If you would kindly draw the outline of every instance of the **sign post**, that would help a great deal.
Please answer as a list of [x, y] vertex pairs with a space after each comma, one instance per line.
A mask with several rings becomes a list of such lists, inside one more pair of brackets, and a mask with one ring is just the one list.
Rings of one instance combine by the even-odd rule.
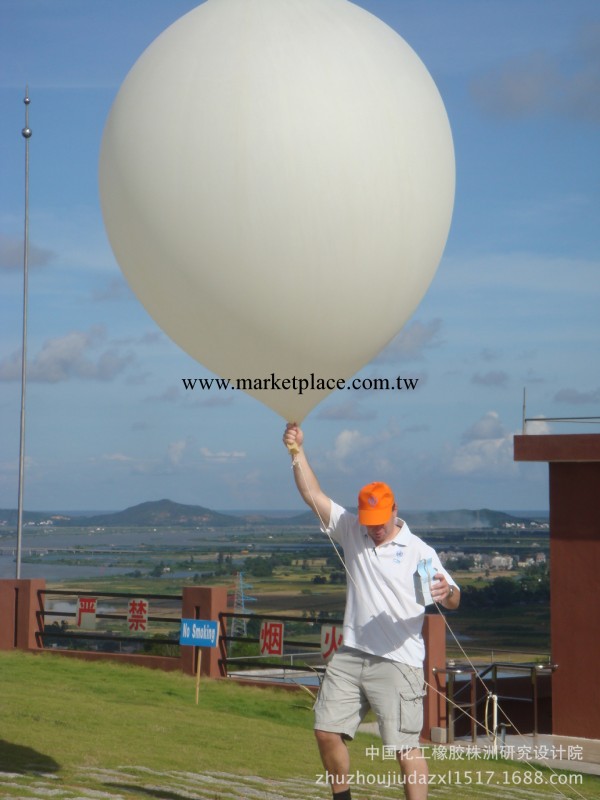
[[200, 648], [198, 651], [197, 666], [196, 677], [195, 696], [195, 700], [197, 706], [199, 702], [199, 697], [200, 681], [201, 669], [202, 651]]
[[[179, 644], [185, 646], [192, 646], [200, 648], [205, 647], [216, 647], [218, 643], [218, 623], [213, 620], [182, 619], [181, 623]], [[196, 705], [199, 701], [199, 694], [201, 667], [202, 649], [198, 650], [198, 657], [196, 673]]]

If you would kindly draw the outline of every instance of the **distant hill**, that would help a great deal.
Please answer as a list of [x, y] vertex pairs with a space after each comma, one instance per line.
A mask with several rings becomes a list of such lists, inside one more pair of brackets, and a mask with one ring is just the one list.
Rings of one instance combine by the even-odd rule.
[[150, 501], [133, 506], [119, 512], [91, 516], [87, 517], [72, 518], [68, 524], [105, 527], [123, 526], [158, 527], [170, 526], [193, 527], [221, 527], [239, 525], [239, 518], [219, 513], [201, 506], [181, 504], [167, 499], [157, 501]]
[[[127, 508], [120, 512], [85, 515], [54, 514], [49, 512], [23, 512], [23, 520], [25, 524], [42, 524], [49, 521], [58, 526], [84, 527], [163, 527], [167, 526], [196, 527], [227, 527], [238, 526], [245, 523], [242, 518], [220, 513], [201, 506], [179, 504], [164, 498], [164, 500], [146, 502]], [[17, 527], [17, 510], [9, 510], [0, 510], [0, 523], [7, 527]]]
[[[70, 515], [45, 512], [23, 512], [24, 523], [39, 524], [50, 520], [56, 526], [115, 527], [240, 527], [245, 525], [289, 527], [318, 525], [318, 521], [311, 511], [279, 517], [253, 512], [231, 515], [215, 511], [202, 506], [181, 504], [166, 499], [138, 504], [119, 512], [90, 515]], [[526, 523], [532, 518], [516, 516], [488, 509], [472, 510], [463, 509], [448, 511], [402, 511], [401, 515], [414, 530], [441, 529], [469, 529], [502, 527], [506, 523]], [[13, 528], [17, 523], [17, 510], [0, 510], [0, 525]]]
[[501, 527], [506, 523], [515, 523], [528, 522], [530, 518], [513, 516], [503, 512], [488, 509], [472, 510], [463, 509], [459, 510], [427, 512], [423, 511], [413, 512], [406, 512], [405, 516], [409, 525], [415, 528], [458, 528], [462, 529], [493, 528]]
[[[517, 524], [530, 522], [533, 517], [519, 516], [513, 515], [503, 512], [487, 509], [471, 510], [464, 509], [460, 510], [440, 511], [407, 511], [400, 510], [400, 516], [405, 519], [411, 528], [423, 530], [430, 529], [467, 529], [498, 528], [507, 523]], [[276, 519], [270, 520], [280, 525], [308, 525], [317, 522], [316, 517], [310, 510], [302, 514], [285, 519]], [[350, 510], [356, 513], [356, 508]]]

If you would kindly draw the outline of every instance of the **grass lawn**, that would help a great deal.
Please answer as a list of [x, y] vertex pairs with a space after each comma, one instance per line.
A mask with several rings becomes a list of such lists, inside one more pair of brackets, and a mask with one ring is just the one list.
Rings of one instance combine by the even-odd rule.
[[[330, 790], [315, 781], [322, 770], [313, 741], [311, 699], [303, 692], [245, 687], [229, 681], [202, 681], [199, 705], [194, 703], [194, 680], [187, 676], [106, 662], [87, 662], [50, 654], [34, 655], [14, 652], [0, 654], [0, 797], [5, 798], [55, 797], [62, 798], [157, 798], [161, 800], [257, 798], [330, 798]], [[538, 773], [525, 763], [499, 761], [438, 761], [430, 759], [431, 773], [460, 782], [460, 786], [441, 785], [431, 790], [430, 797], [493, 798], [600, 798], [600, 779], [584, 777], [583, 784], [558, 788], [547, 783], [548, 772]], [[384, 759], [380, 741], [375, 735], [360, 734], [351, 745], [352, 772], [374, 776], [396, 773], [394, 760]], [[358, 798], [389, 798], [402, 796], [399, 788], [359, 787], [353, 794]]]

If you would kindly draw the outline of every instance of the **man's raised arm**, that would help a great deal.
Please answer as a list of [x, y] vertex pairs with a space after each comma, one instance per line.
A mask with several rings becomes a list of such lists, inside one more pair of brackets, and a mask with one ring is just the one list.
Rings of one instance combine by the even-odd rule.
[[318, 481], [309, 464], [303, 449], [304, 434], [296, 423], [288, 423], [283, 437], [283, 441], [292, 456], [293, 473], [296, 485], [301, 496], [305, 503], [314, 511], [322, 525], [326, 528], [329, 524], [331, 509], [331, 500], [322, 490]]

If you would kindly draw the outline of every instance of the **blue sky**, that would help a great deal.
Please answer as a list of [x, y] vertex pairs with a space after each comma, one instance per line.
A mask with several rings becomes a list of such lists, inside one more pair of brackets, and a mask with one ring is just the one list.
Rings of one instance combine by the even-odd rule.
[[[359, 4], [396, 29], [422, 58], [439, 87], [450, 118], [456, 150], [457, 184], [453, 223], [444, 257], [425, 299], [394, 342], [361, 375], [419, 377], [415, 392], [331, 395], [304, 422], [308, 453], [326, 491], [341, 503], [353, 504], [359, 486], [374, 479], [394, 485], [401, 508], [547, 508], [547, 466], [512, 462], [512, 435], [520, 430], [523, 387], [527, 388], [529, 414], [542, 417], [597, 415], [600, 403], [599, 344], [600, 246], [600, 8], [595, 0], [454, 0], [361, 0]], [[29, 83], [31, 125], [29, 352], [25, 501], [27, 509], [115, 509], [162, 497], [222, 509], [299, 508], [282, 440], [283, 420], [250, 397], [184, 392], [182, 377], [211, 375], [166, 338], [127, 288], [104, 234], [97, 188], [98, 153], [104, 123], [119, 86], [140, 54], [164, 28], [198, 4], [181, 0], [1, 0], [0, 45], [0, 507], [16, 507], [20, 387], [19, 366], [22, 282], [24, 88]], [[537, 432], [581, 432], [582, 427], [540, 422]]]

